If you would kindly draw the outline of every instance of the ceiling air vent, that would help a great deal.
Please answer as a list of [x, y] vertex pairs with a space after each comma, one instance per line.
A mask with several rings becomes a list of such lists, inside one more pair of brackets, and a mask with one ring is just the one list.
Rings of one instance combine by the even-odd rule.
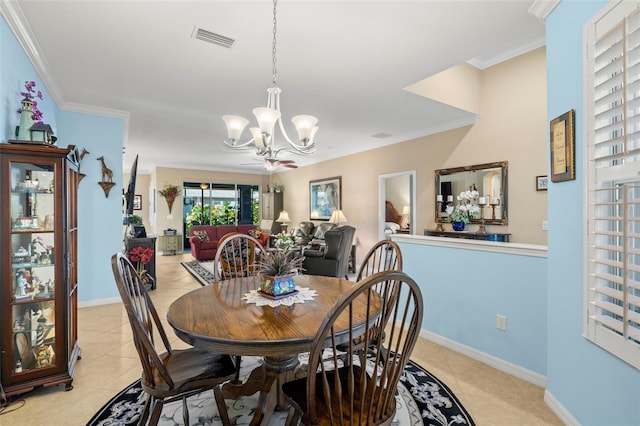
[[384, 133], [379, 133], [372, 135], [372, 137], [380, 139], [383, 139], [391, 136], [390, 134]]
[[231, 48], [235, 41], [234, 39], [212, 32], [196, 26], [193, 31], [192, 38], [198, 39], [203, 41], [221, 46], [227, 48]]

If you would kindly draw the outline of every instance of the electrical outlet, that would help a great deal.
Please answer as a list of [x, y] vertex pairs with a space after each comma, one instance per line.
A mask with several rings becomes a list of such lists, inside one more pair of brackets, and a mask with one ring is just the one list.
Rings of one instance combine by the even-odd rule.
[[548, 229], [548, 222], [547, 220], [543, 220], [542, 223], [542, 229], [543, 231], [547, 231]]
[[496, 326], [499, 330], [506, 331], [507, 327], [507, 320], [506, 316], [498, 314], [496, 318]]

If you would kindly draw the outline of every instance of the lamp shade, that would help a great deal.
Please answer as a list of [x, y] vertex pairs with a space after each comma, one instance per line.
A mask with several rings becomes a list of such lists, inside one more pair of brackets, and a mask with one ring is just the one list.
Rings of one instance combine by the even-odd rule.
[[298, 135], [300, 141], [305, 142], [311, 140], [313, 135], [317, 129], [316, 125], [318, 121], [315, 117], [308, 115], [300, 115], [293, 117], [291, 121], [294, 125]]
[[276, 122], [280, 117], [281, 115], [280, 111], [272, 108], [264, 107], [256, 108], [253, 111], [253, 112], [258, 122], [260, 130], [263, 134], [269, 137], [273, 134], [273, 130]]
[[342, 211], [343, 210], [334, 210], [329, 220], [329, 223], [334, 223], [338, 224], [347, 222], [347, 219]]
[[249, 122], [248, 120], [244, 118], [239, 116], [230, 115], [226, 115], [222, 117], [224, 121], [225, 121], [228, 133], [228, 138], [234, 143], [240, 139], [242, 133]]
[[288, 215], [288, 212], [284, 211], [281, 211], [277, 219], [276, 218], [276, 222], [281, 223], [288, 223], [291, 221]]
[[410, 213], [410, 209], [408, 205], [406, 205], [403, 207], [402, 214], [405, 215], [409, 215]]

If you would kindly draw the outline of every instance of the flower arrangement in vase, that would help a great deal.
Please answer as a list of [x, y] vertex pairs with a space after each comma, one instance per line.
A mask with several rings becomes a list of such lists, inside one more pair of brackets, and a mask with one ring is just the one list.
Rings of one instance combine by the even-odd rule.
[[453, 229], [459, 231], [463, 230], [465, 225], [469, 223], [470, 219], [477, 218], [480, 212], [480, 208], [477, 204], [479, 194], [474, 184], [469, 190], [461, 192], [457, 197], [458, 202], [455, 206], [451, 205], [447, 206], [446, 211], [447, 215], [446, 220], [452, 224]]
[[23, 98], [21, 101], [21, 106], [17, 111], [20, 116], [20, 124], [16, 129], [16, 137], [20, 140], [30, 140], [30, 130], [34, 123], [43, 124], [43, 114], [39, 109], [37, 99], [43, 100], [43, 95], [41, 91], [35, 89], [36, 83], [33, 81], [25, 81], [25, 91], [21, 91], [20, 94]]
[[151, 260], [154, 254], [152, 249], [138, 246], [134, 248], [129, 251], [128, 256], [131, 262], [135, 265], [137, 274], [144, 285], [145, 289], [153, 288], [154, 279], [147, 271], [145, 267]]
[[293, 277], [298, 270], [302, 269], [303, 257], [297, 257], [283, 249], [277, 249], [266, 254], [262, 260], [258, 263], [259, 273], [264, 279], [261, 289], [262, 294], [272, 297], [280, 297], [288, 295], [296, 291]]
[[275, 239], [274, 244], [277, 249], [285, 251], [290, 249], [294, 246], [294, 242], [293, 238], [289, 234], [282, 232], [279, 234], [277, 234]]
[[166, 200], [168, 207], [170, 215], [171, 213], [173, 204], [177, 196], [181, 194], [181, 189], [177, 186], [169, 184], [165, 184], [164, 188], [159, 191], [160, 195]]

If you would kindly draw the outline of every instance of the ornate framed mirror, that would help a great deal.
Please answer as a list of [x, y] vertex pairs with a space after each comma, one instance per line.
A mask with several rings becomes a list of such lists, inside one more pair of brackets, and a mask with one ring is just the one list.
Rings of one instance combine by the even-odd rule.
[[[445, 211], [448, 200], [452, 200], [453, 204], [457, 204], [457, 195], [473, 187], [477, 189], [480, 197], [485, 197], [487, 205], [484, 212], [485, 224], [508, 225], [508, 162], [505, 161], [452, 168], [435, 170], [435, 179], [436, 199], [442, 196], [442, 203], [435, 203], [436, 209], [435, 219], [436, 223], [442, 223], [447, 221]], [[480, 223], [480, 219], [471, 219], [470, 223]]]

